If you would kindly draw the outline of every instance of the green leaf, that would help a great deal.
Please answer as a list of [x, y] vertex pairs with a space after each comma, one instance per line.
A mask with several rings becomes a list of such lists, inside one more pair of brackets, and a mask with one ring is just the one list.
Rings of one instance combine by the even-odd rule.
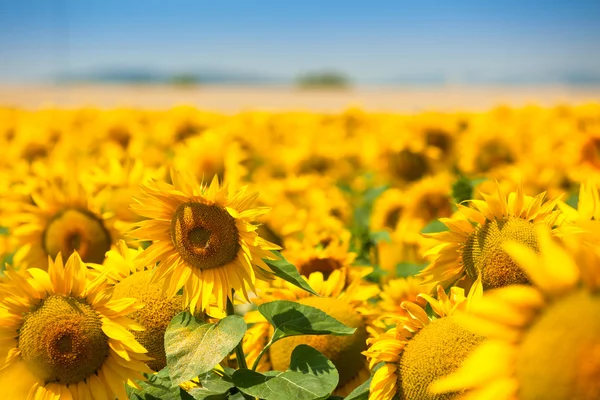
[[273, 260], [263, 259], [264, 262], [272, 269], [276, 276], [294, 285], [299, 288], [304, 290], [310, 293], [319, 296], [309, 285], [306, 281], [300, 274], [295, 266], [287, 261], [278, 252], [273, 252], [281, 258], [277, 260]]
[[425, 226], [421, 231], [421, 233], [425, 234], [430, 233], [435, 233], [447, 231], [450, 230], [444, 224], [437, 219], [435, 219]]
[[242, 317], [233, 315], [227, 317], [214, 324], [207, 323], [193, 316], [187, 312], [182, 312], [173, 318], [165, 333], [165, 350], [171, 379], [176, 386], [211, 370], [231, 352], [243, 337], [246, 331], [246, 324]]
[[383, 241], [384, 241], [391, 244], [392, 240], [390, 233], [387, 231], [379, 231], [377, 232], [370, 232], [369, 236], [371, 241], [376, 244]]
[[126, 384], [126, 389], [129, 399], [134, 400], [191, 400], [194, 398], [178, 386], [173, 386], [169, 376], [169, 372], [168, 368], [165, 368], [156, 374], [150, 375], [148, 376], [148, 380], [144, 382], [138, 381], [141, 389], [136, 389]]
[[326, 399], [331, 394], [338, 384], [339, 376], [335, 366], [328, 359], [315, 349], [307, 345], [299, 345], [292, 351], [290, 366], [286, 372], [274, 372], [263, 374], [250, 370], [244, 369], [236, 371], [233, 376], [233, 381], [237, 388], [245, 394], [267, 400], [286, 400], [290, 399], [301, 400], [309, 400]]
[[198, 388], [190, 389], [189, 395], [195, 400], [224, 400], [228, 399], [228, 393], [223, 393], [215, 392], [203, 387]]
[[413, 276], [420, 272], [427, 264], [422, 264], [408, 263], [404, 262], [396, 265], [396, 277], [406, 277]]
[[221, 375], [213, 370], [201, 375], [198, 377], [200, 381], [202, 387], [206, 389], [215, 393], [225, 393], [234, 387], [231, 377], [226, 375]]
[[355, 332], [355, 328], [350, 328], [317, 308], [290, 301], [279, 300], [263, 304], [258, 307], [259, 312], [272, 324], [275, 329], [272, 339], [272, 342], [288, 336], [302, 335], [306, 334], [317, 335], [329, 334], [338, 335], [351, 335]]
[[566, 204], [575, 209], [578, 209], [579, 198], [579, 194], [578, 192], [574, 192], [569, 196], [565, 202]]
[[9, 233], [9, 229], [7, 227], [1, 226], [0, 227], [0, 235], [8, 235]]
[[371, 378], [370, 378], [353, 390], [348, 396], [343, 399], [345, 400], [368, 400], [369, 392], [370, 388]]

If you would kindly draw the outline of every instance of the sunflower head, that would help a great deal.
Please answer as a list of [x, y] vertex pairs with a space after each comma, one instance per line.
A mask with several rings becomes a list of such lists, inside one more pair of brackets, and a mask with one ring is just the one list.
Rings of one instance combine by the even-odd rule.
[[[151, 372], [143, 363], [146, 351], [126, 328], [138, 330], [143, 328], [124, 316], [143, 307], [132, 298], [113, 299], [111, 290], [106, 284], [105, 278], [99, 277], [91, 281], [87, 277], [87, 268], [75, 251], [64, 266], [60, 252], [55, 261], [50, 260], [48, 272], [35, 268], [30, 268], [22, 274], [12, 271], [6, 271], [7, 280], [2, 286], [3, 297], [0, 301], [0, 332], [6, 339], [0, 349], [4, 355], [0, 368], [6, 371], [21, 371], [20, 395], [15, 392], [15, 398], [31, 398], [36, 399], [68, 397], [101, 392], [112, 398], [126, 398], [124, 383], [132, 383], [136, 379], [144, 379], [140, 372]], [[1, 380], [10, 378], [11, 372], [6, 372], [0, 379], [2, 386], [12, 384]]]
[[145, 306], [127, 316], [145, 328], [143, 331], [133, 331], [136, 340], [149, 351], [147, 355], [153, 359], [146, 362], [153, 371], [159, 371], [166, 366], [166, 357], [164, 343], [164, 334], [173, 317], [184, 310], [182, 298], [180, 295], [169, 298], [164, 295], [163, 288], [163, 282], [152, 282], [152, 271], [140, 271], [131, 275], [115, 285], [114, 294], [114, 299], [129, 298], [135, 298]]
[[112, 216], [100, 212], [95, 200], [83, 187], [78, 181], [68, 180], [60, 184], [54, 183], [39, 186], [31, 195], [34, 204], [23, 204], [19, 207], [20, 211], [10, 218], [8, 222], [20, 247], [15, 259], [20, 263], [26, 266], [46, 269], [48, 257], [54, 258], [60, 253], [68, 257], [76, 251], [84, 262], [97, 263], [102, 263], [105, 255], [112, 245], [121, 235], [115, 227]]
[[476, 349], [459, 370], [435, 383], [431, 389], [436, 393], [446, 393], [461, 390], [469, 390], [473, 399], [485, 398], [490, 392], [502, 400], [518, 398], [523, 400], [546, 398], [561, 400], [574, 399], [591, 399], [600, 397], [599, 376], [600, 372], [599, 351], [600, 323], [597, 317], [600, 312], [600, 274], [597, 267], [600, 262], [600, 252], [596, 246], [591, 246], [573, 238], [566, 238], [559, 244], [546, 230], [539, 227], [536, 232], [539, 245], [538, 253], [515, 241], [505, 244], [506, 251], [528, 274], [533, 282], [533, 286], [514, 285], [486, 293], [482, 300], [472, 306], [469, 315], [459, 315], [457, 321], [471, 332], [486, 336], [487, 340]]
[[198, 184], [193, 176], [179, 173], [173, 170], [171, 174], [172, 185], [154, 181], [142, 185], [142, 194], [132, 208], [137, 213], [150, 219], [141, 222], [131, 234], [140, 240], [153, 240], [153, 244], [138, 256], [137, 261], [142, 265], [153, 265], [158, 262], [158, 269], [154, 276], [155, 281], [165, 279], [166, 296], [173, 296], [183, 287], [184, 305], [194, 313], [196, 309], [203, 311], [208, 307], [211, 296], [215, 295], [218, 308], [225, 309], [226, 299], [231, 298], [232, 289], [248, 302], [248, 292], [254, 289], [256, 277], [269, 279], [271, 271], [262, 258], [275, 259], [271, 250], [279, 250], [278, 246], [264, 240], [256, 232], [257, 226], [251, 222], [269, 210], [268, 208], [252, 208], [258, 194], [246, 195], [246, 187], [230, 195], [226, 187], [221, 187], [216, 175], [210, 185]]
[[553, 230], [560, 214], [557, 208], [558, 198], [545, 202], [545, 193], [533, 197], [525, 196], [521, 188], [505, 197], [497, 183], [497, 193], [493, 195], [482, 194], [484, 200], [470, 200], [470, 207], [458, 205], [459, 214], [451, 218], [440, 219], [450, 230], [446, 232], [424, 235], [442, 242], [424, 255], [432, 258], [432, 263], [419, 274], [428, 282], [451, 283], [463, 278], [468, 282], [473, 282], [481, 276], [484, 289], [491, 289], [513, 284], [522, 284], [529, 283], [528, 277], [504, 250], [503, 244], [514, 240], [534, 251], [538, 250], [535, 229], [536, 225], [544, 225]]
[[19, 332], [19, 347], [22, 358], [34, 374], [47, 382], [55, 382], [65, 385], [76, 383], [82, 381], [95, 372], [103, 365], [109, 353], [109, 347], [108, 338], [102, 330], [102, 322], [100, 317], [91, 306], [81, 299], [57, 295], [53, 295], [48, 297], [35, 306], [23, 317], [23, 324]]
[[395, 396], [408, 399], [447, 399], [456, 398], [459, 393], [448, 395], [433, 395], [428, 389], [430, 384], [441, 377], [456, 370], [464, 360], [483, 339], [483, 337], [472, 333], [456, 323], [454, 315], [457, 310], [468, 309], [473, 299], [481, 296], [481, 288], [479, 284], [465, 299], [463, 289], [453, 287], [448, 297], [441, 286], [437, 286], [437, 300], [428, 295], [419, 295], [422, 299], [427, 301], [439, 318], [431, 319], [419, 305], [411, 302], [401, 303], [407, 314], [399, 318], [399, 322], [395, 327], [373, 339], [368, 339], [369, 349], [363, 353], [369, 358], [371, 368], [383, 361], [386, 364], [377, 370], [371, 383], [371, 399], [390, 399]]

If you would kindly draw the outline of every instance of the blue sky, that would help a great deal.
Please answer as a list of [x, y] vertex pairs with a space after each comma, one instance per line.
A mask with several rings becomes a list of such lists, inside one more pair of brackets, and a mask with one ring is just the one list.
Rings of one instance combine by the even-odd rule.
[[600, 1], [399, 1], [306, 0], [297, 2], [275, 1], [203, 1], [107, 0], [101, 1], [69, 0], [0, 0], [0, 81], [11, 82], [50, 80], [64, 73], [85, 73], [117, 68], [140, 69], [170, 73], [220, 70], [263, 75], [286, 79], [313, 70], [336, 70], [344, 72], [357, 81], [368, 83], [398, 80], [440, 80], [450, 83], [478, 81], [554, 79], [558, 77], [600, 74]]

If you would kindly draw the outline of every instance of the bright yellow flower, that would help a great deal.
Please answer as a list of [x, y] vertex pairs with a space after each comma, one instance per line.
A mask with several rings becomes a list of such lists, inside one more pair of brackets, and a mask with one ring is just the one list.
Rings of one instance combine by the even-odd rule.
[[277, 250], [279, 247], [259, 237], [256, 232], [257, 226], [252, 223], [258, 216], [268, 212], [268, 208], [252, 208], [258, 194], [247, 195], [245, 187], [231, 195], [225, 187], [221, 187], [216, 176], [209, 185], [199, 184], [192, 175], [171, 171], [172, 184], [152, 181], [142, 185], [142, 194], [131, 209], [150, 220], [140, 222], [132, 234], [141, 240], [152, 240], [152, 244], [136, 258], [140, 264], [149, 266], [159, 263], [153, 280], [166, 279], [165, 289], [168, 296], [174, 296], [182, 287], [185, 306], [193, 313], [198, 309], [202, 311], [209, 307], [211, 295], [215, 295], [218, 308], [225, 310], [227, 298], [232, 298], [233, 289], [244, 299], [249, 302], [249, 292], [253, 290], [257, 278], [268, 279], [272, 276], [270, 269], [262, 258], [276, 258], [270, 250]]
[[141, 372], [151, 372], [144, 363], [146, 350], [135, 339], [130, 330], [138, 330], [143, 328], [124, 316], [143, 307], [131, 298], [113, 299], [111, 290], [102, 278], [90, 281], [86, 278], [87, 268], [75, 251], [64, 265], [60, 253], [54, 261], [49, 261], [48, 272], [35, 268], [28, 269], [23, 275], [10, 271], [6, 272], [7, 279], [0, 287], [2, 295], [0, 302], [0, 355], [0, 383], [4, 397], [10, 399], [42, 400], [47, 399], [69, 399], [92, 400], [99, 397], [126, 399], [125, 384], [136, 386], [135, 380], [145, 380]]
[[428, 251], [424, 256], [432, 259], [431, 264], [419, 274], [425, 281], [447, 285], [455, 283], [460, 279], [464, 280], [463, 286], [467, 287], [480, 276], [485, 290], [517, 283], [528, 283], [529, 279], [521, 268], [513, 262], [503, 249], [502, 244], [510, 240], [515, 240], [537, 251], [535, 227], [539, 223], [553, 228], [561, 213], [556, 208], [559, 199], [545, 200], [545, 193], [532, 197], [524, 195], [521, 188], [505, 197], [497, 183], [497, 190], [495, 195], [482, 194], [484, 200], [470, 200], [470, 206], [458, 205], [459, 213], [452, 218], [440, 218], [450, 231], [424, 235], [442, 242]]
[[501, 400], [551, 399], [555, 400], [590, 399], [600, 398], [600, 318], [600, 275], [598, 268], [600, 261], [600, 252], [597, 247], [583, 246], [575, 241], [567, 240], [568, 244], [565, 248], [554, 241], [547, 230], [539, 228], [538, 232], [539, 254], [516, 242], [505, 243], [506, 250], [531, 278], [535, 286], [514, 285], [487, 293], [480, 302], [471, 308], [471, 314], [459, 317], [461, 324], [473, 332], [486, 336], [488, 340], [478, 347], [466, 361], [461, 369], [435, 383], [431, 389], [438, 393], [469, 389], [469, 399], [488, 399], [492, 397]]
[[371, 379], [369, 400], [389, 400], [396, 398], [411, 400], [440, 400], [446, 397], [433, 396], [428, 393], [428, 386], [438, 378], [456, 370], [472, 350], [482, 341], [483, 337], [476, 335], [457, 325], [454, 315], [458, 309], [465, 309], [471, 306], [472, 301], [481, 296], [481, 286], [477, 285], [476, 290], [472, 290], [467, 299], [464, 295], [464, 290], [456, 287], [451, 288], [449, 298], [440, 285], [437, 289], [437, 300], [428, 295], [423, 294], [419, 296], [427, 301], [439, 318], [431, 319], [419, 305], [411, 302], [402, 302], [402, 307], [408, 315], [400, 317], [397, 326], [376, 337], [368, 340], [369, 348], [363, 353], [369, 358], [371, 369], [383, 362]]

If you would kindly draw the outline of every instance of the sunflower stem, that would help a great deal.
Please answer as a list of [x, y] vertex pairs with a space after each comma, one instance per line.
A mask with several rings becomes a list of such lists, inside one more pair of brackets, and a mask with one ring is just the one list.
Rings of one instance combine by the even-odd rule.
[[260, 360], [266, 351], [273, 343], [273, 336], [270, 340], [260, 352], [257, 357], [253, 364], [252, 369], [254, 372], [258, 366]]
[[[239, 369], [248, 369], [248, 368], [243, 349], [243, 338], [238, 344], [235, 349], [236, 357]], [[232, 289], [232, 295], [231, 300], [228, 296], [227, 300], [226, 311], [227, 315], [235, 315], [234, 307], [232, 301], [234, 292]]]

